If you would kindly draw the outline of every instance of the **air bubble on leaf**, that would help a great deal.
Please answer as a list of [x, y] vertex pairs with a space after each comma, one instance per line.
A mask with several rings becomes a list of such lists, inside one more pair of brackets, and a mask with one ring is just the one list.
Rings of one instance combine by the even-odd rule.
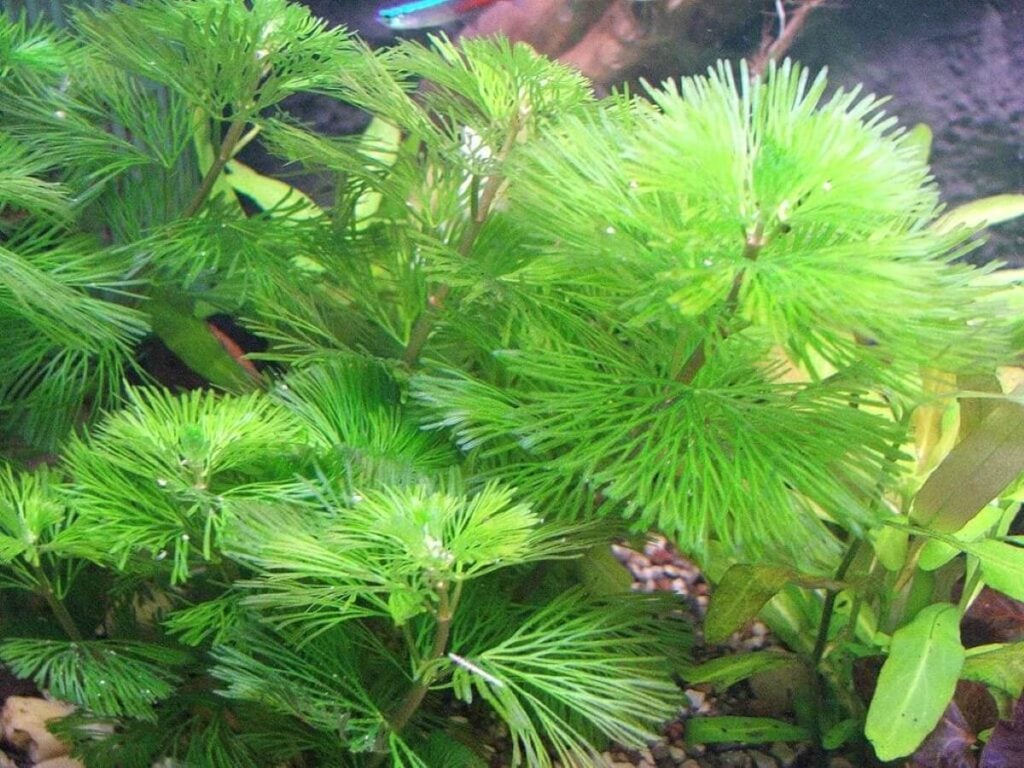
[[53, 116], [60, 120], [63, 120], [67, 118], [67, 113], [63, 110], [56, 110]]
[[616, 234], [616, 230], [614, 226], [610, 225], [606, 227], [605, 232], [608, 235], [612, 235]]
[[364, 497], [358, 493], [354, 493], [351, 497], [351, 502], [355, 504], [363, 501]]
[[164, 478], [157, 478], [156, 480], [156, 484], [160, 487], [166, 487], [168, 484], [168, 480]]
[[164, 559], [166, 558], [168, 554], [167, 550], [161, 550], [156, 554], [155, 559], [159, 561]]
[[827, 192], [832, 190], [832, 184], [829, 180], [825, 180], [822, 185], [822, 189]]
[[705, 258], [702, 263], [706, 267], [710, 267], [714, 265], [714, 260], [710, 258]]
[[108, 683], [107, 682], [105, 679], [100, 679], [98, 682], [99, 685], [104, 686]]
[[186, 542], [190, 541], [190, 537], [188, 533], [182, 533], [180, 539], [181, 537], [181, 540]]

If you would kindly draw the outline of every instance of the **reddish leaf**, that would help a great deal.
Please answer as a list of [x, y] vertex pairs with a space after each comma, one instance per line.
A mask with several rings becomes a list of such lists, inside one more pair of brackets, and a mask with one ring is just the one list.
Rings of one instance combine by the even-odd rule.
[[1024, 764], [1024, 696], [1016, 702], [1012, 721], [1000, 721], [993, 730], [990, 738], [982, 754], [979, 768], [1021, 768]]
[[961, 679], [957, 684], [954, 700], [969, 729], [975, 733], [980, 733], [995, 726], [999, 719], [998, 706], [986, 686], [980, 683]]
[[966, 721], [955, 701], [950, 703], [938, 724], [916, 751], [913, 756], [908, 768], [977, 768], [977, 760], [972, 751], [972, 746], [976, 740], [976, 736]]
[[969, 609], [962, 622], [962, 638], [965, 646], [1004, 642], [1013, 642], [1024, 638], [1024, 604], [986, 586]]

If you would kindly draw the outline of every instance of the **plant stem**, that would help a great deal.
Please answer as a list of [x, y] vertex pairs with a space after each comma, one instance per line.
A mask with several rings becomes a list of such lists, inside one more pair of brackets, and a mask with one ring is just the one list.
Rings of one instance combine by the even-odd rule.
[[36, 581], [40, 588], [39, 593], [45, 600], [66, 635], [73, 641], [82, 641], [84, 637], [64, 605], [57, 597], [52, 583], [41, 566], [32, 565], [32, 567]]
[[216, 157], [204, 177], [190, 202], [183, 212], [183, 218], [193, 217], [202, 207], [227, 163], [231, 160], [237, 149], [247, 122], [246, 118], [236, 118], [231, 123], [222, 141]]
[[[692, 382], [707, 360], [707, 348], [709, 341], [710, 332], [698, 345], [682, 365], [675, 376], [675, 381], [686, 384]], [[743, 252], [743, 258], [752, 262], [757, 260], [760, 251], [764, 245], [764, 225], [759, 221], [752, 231], [748, 233]], [[724, 309], [723, 316], [728, 317], [735, 312], [742, 287], [744, 271], [740, 270], [735, 276], [729, 292], [723, 304]], [[717, 330], [723, 340], [728, 334], [728, 330], [725, 326], [724, 320], [720, 317], [717, 323]]]
[[[822, 615], [814, 648], [811, 657], [813, 671], [817, 669], [823, 657], [836, 599], [838, 594], [838, 590], [830, 589], [826, 591], [826, 595], [822, 610]], [[836, 572], [836, 581], [842, 581], [853, 562], [861, 546], [861, 539], [854, 539], [848, 548]]]
[[[469, 221], [459, 240], [456, 250], [460, 257], [468, 256], [489, 214], [495, 200], [505, 180], [498, 172], [487, 178], [478, 200], [471, 201]], [[410, 367], [416, 363], [434, 327], [439, 312], [451, 291], [450, 285], [441, 283], [429, 296], [428, 305], [415, 321], [402, 360], [405, 365]], [[503, 144], [496, 157], [499, 169], [517, 141], [526, 112], [521, 110], [516, 113], [511, 122]], [[478, 177], [474, 177], [470, 189], [476, 189], [478, 185]]]
[[[437, 620], [432, 646], [429, 653], [420, 665], [420, 672], [416, 681], [397, 708], [388, 719], [390, 730], [398, 734], [404, 729], [423, 701], [435, 676], [433, 663], [443, 656], [449, 640], [452, 620], [461, 590], [461, 581], [456, 586], [454, 593], [450, 596], [446, 585], [438, 585], [437, 590], [438, 599]], [[368, 768], [379, 768], [386, 756], [387, 752], [379, 752], [368, 763]]]
[[[814, 647], [811, 656], [811, 665], [809, 670], [811, 678], [811, 692], [816, 713], [823, 710], [823, 693], [822, 674], [819, 670], [824, 654], [838, 591], [830, 588], [826, 593], [822, 609], [822, 614]], [[835, 581], [842, 581], [859, 551], [861, 544], [860, 539], [854, 539], [848, 548], [836, 572]], [[820, 719], [814, 718], [810, 725], [813, 730], [812, 749], [817, 762], [822, 762], [824, 755], [821, 740]]]

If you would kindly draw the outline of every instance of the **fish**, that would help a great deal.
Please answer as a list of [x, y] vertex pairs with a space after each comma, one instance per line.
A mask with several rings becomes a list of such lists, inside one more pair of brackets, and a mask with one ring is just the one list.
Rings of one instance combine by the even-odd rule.
[[395, 30], [411, 30], [444, 25], [457, 20], [469, 13], [492, 5], [501, 0], [412, 0], [412, 1], [382, 8], [378, 11], [377, 18], [380, 23]]

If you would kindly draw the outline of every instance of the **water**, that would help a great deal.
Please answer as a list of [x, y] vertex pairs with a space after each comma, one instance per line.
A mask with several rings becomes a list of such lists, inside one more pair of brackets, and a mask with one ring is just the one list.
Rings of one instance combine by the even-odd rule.
[[[1024, 190], [1024, 0], [955, 0], [812, 2], [815, 7], [801, 19], [800, 2], [767, 0], [503, 0], [442, 30], [451, 34], [502, 34], [531, 43], [536, 49], [582, 68], [603, 91], [644, 77], [652, 81], [701, 72], [718, 58], [755, 57], [762, 43], [790, 34], [783, 52], [816, 68], [828, 66], [832, 85], [850, 87], [862, 82], [866, 91], [893, 96], [888, 108], [906, 126], [925, 122], [933, 132], [932, 168], [947, 203], [953, 205], [988, 195]], [[314, 13], [354, 29], [374, 46], [393, 41], [394, 33], [377, 22], [376, 11], [388, 0], [308, 0]], [[293, 106], [299, 117], [332, 134], [360, 130], [365, 123], [359, 116], [325, 99], [309, 98]], [[985, 247], [971, 255], [973, 261], [1001, 260], [1024, 267], [1024, 220], [993, 227]], [[5, 0], [5, 9], [64, 17], [72, 3], [55, 0]], [[433, 29], [405, 33], [421, 39]]]

